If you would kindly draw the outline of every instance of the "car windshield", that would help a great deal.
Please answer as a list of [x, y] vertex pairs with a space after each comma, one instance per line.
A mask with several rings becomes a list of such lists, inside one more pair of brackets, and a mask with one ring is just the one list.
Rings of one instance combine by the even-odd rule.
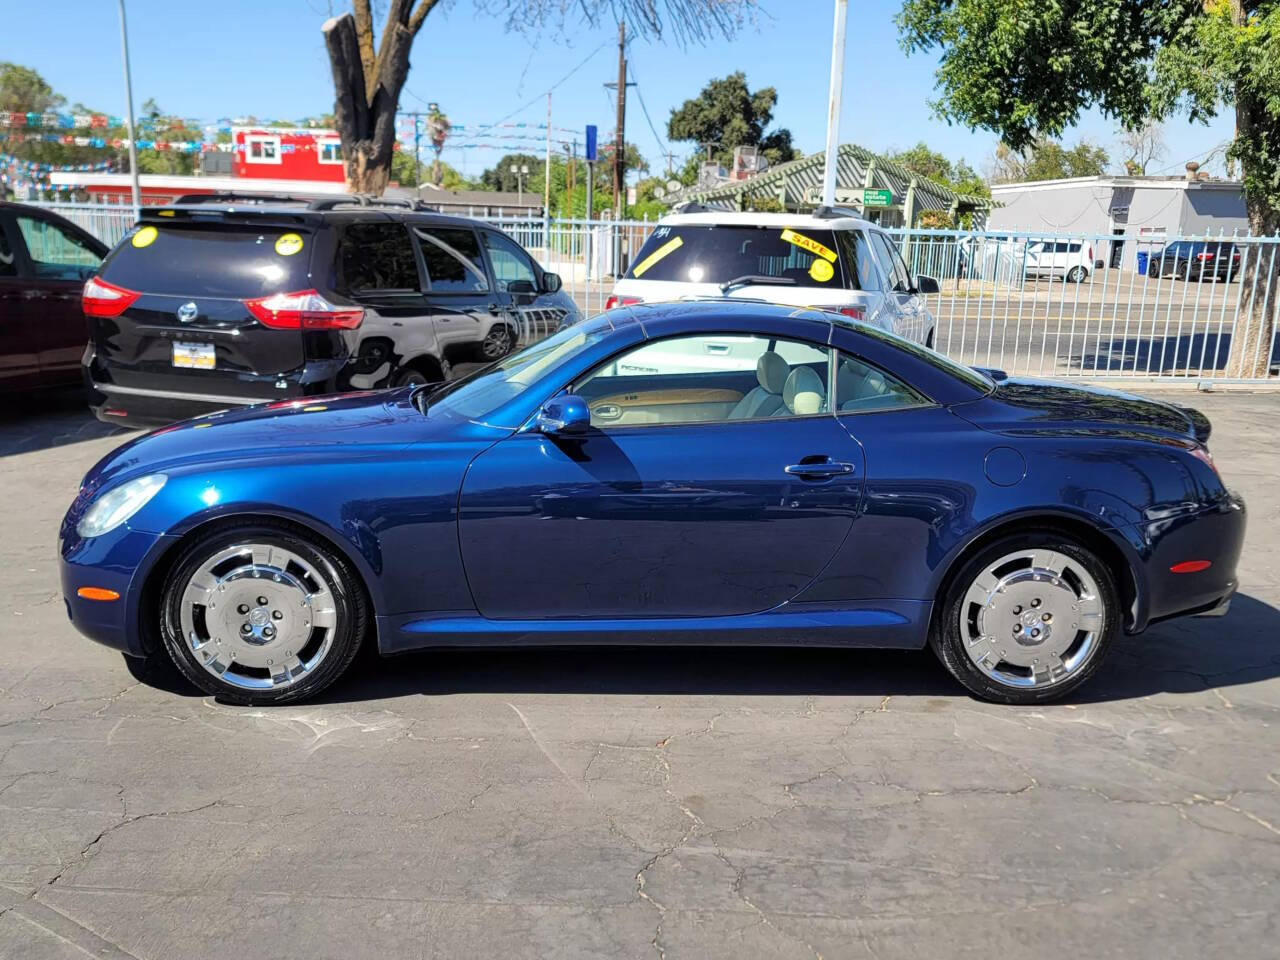
[[[840, 253], [846, 246], [837, 242], [835, 231], [827, 229], [711, 224], [658, 225], [635, 257], [626, 279], [702, 283], [737, 286], [749, 283], [793, 285], [814, 288], [844, 288], [847, 282], [852, 289], [863, 289], [859, 279], [859, 263]], [[862, 231], [852, 231], [859, 248], [867, 243]]]
[[596, 342], [609, 331], [608, 327], [588, 331], [575, 326], [566, 328], [499, 361], [452, 382], [434, 389], [420, 387], [413, 400], [423, 414], [432, 417], [438, 416], [484, 422], [496, 426], [514, 429], [519, 422], [504, 422], [497, 412], [546, 373], [579, 351]]

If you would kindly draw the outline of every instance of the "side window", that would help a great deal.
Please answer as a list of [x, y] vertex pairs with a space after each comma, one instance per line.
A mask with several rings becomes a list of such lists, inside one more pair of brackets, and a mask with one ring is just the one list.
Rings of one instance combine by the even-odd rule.
[[905, 293], [910, 289], [910, 279], [896, 249], [884, 234], [872, 233], [873, 237], [878, 246], [878, 251], [888, 273], [890, 287], [894, 292]]
[[829, 348], [805, 342], [742, 334], [705, 334], [647, 342], [603, 364], [570, 388], [587, 400], [595, 427], [721, 422], [805, 416], [830, 412], [828, 382]]
[[383, 222], [379, 223], [353, 223], [346, 226], [342, 233], [338, 251], [339, 289], [352, 294], [393, 291], [404, 292], [418, 292], [420, 287], [417, 267], [407, 232], [401, 224]]
[[18, 275], [18, 267], [16, 254], [6, 235], [6, 224], [0, 219], [0, 277], [13, 277]]
[[840, 413], [862, 413], [885, 410], [895, 410], [929, 405], [930, 401], [917, 391], [891, 375], [850, 355], [838, 353], [834, 407]]
[[483, 234], [484, 243], [489, 255], [496, 287], [504, 291], [512, 290], [512, 283], [518, 284], [514, 292], [532, 293], [537, 291], [539, 286], [533, 267], [527, 254], [513, 241], [505, 235], [485, 230]]
[[487, 291], [489, 287], [483, 264], [478, 240], [474, 231], [466, 228], [416, 227], [414, 231], [427, 268], [429, 290], [434, 293], [470, 293]]
[[846, 271], [850, 276], [850, 288], [866, 291], [878, 291], [881, 285], [879, 272], [876, 267], [868, 239], [862, 230], [844, 230], [836, 232], [837, 241], [841, 249], [846, 267]]
[[34, 275], [39, 278], [78, 280], [86, 279], [94, 273], [101, 262], [101, 258], [78, 237], [63, 230], [51, 222], [26, 216], [16, 216], [15, 221], [28, 251]]

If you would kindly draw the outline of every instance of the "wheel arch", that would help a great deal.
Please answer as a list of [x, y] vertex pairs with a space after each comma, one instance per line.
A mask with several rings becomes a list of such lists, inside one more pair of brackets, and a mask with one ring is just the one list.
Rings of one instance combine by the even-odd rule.
[[313, 518], [287, 511], [272, 509], [232, 510], [193, 518], [163, 540], [161, 548], [146, 566], [137, 596], [137, 605], [132, 615], [144, 654], [151, 654], [161, 648], [157, 618], [144, 616], [145, 611], [158, 609], [164, 582], [184, 547], [194, 539], [222, 528], [257, 521], [267, 520], [293, 528], [300, 535], [312, 538], [344, 559], [355, 573], [358, 586], [369, 609], [368, 621], [373, 641], [377, 642], [377, 611], [383, 607], [376, 574], [364, 552], [353, 548], [353, 544]]
[[1102, 527], [1088, 517], [1064, 511], [1045, 511], [1041, 510], [1003, 516], [994, 520], [972, 534], [954, 548], [940, 567], [934, 585], [933, 616], [937, 616], [942, 606], [941, 601], [964, 562], [975, 552], [1004, 536], [1038, 530], [1057, 532], [1077, 540], [1094, 552], [1105, 563], [1115, 579], [1124, 609], [1124, 629], [1126, 633], [1137, 633], [1146, 626], [1148, 593], [1138, 551], [1139, 545], [1131, 540], [1120, 529]]
[[388, 380], [394, 380], [399, 373], [406, 369], [412, 369], [422, 373], [431, 382], [440, 382], [446, 379], [447, 373], [445, 363], [438, 357], [430, 353], [424, 352], [402, 360], [389, 376]]

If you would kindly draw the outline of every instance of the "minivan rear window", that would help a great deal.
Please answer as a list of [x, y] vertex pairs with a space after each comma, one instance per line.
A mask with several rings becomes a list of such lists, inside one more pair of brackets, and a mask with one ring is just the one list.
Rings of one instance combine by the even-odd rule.
[[145, 224], [132, 230], [105, 260], [99, 275], [108, 282], [141, 293], [184, 296], [224, 297], [242, 299], [312, 288], [308, 267], [313, 236], [303, 228], [283, 227], [260, 228], [244, 224], [213, 223], [196, 225]]
[[742, 277], [761, 276], [790, 281], [790, 285], [818, 288], [842, 288], [846, 285], [842, 273], [850, 277], [850, 286], [858, 290], [857, 266], [841, 255], [833, 230], [769, 226], [702, 224], [658, 225], [635, 257], [626, 275], [627, 279], [724, 284]]

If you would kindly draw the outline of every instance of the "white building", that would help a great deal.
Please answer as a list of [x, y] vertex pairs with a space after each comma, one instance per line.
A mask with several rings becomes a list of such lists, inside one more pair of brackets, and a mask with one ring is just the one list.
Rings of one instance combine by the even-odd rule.
[[[1240, 182], [1200, 177], [1194, 164], [1190, 164], [1186, 177], [1124, 176], [1101, 176], [992, 185], [994, 208], [989, 214], [987, 230], [1096, 237], [1095, 258], [1132, 269], [1136, 252], [1161, 245], [1166, 237], [1247, 234], [1249, 226]], [[1108, 245], [1102, 238], [1113, 237]]]

